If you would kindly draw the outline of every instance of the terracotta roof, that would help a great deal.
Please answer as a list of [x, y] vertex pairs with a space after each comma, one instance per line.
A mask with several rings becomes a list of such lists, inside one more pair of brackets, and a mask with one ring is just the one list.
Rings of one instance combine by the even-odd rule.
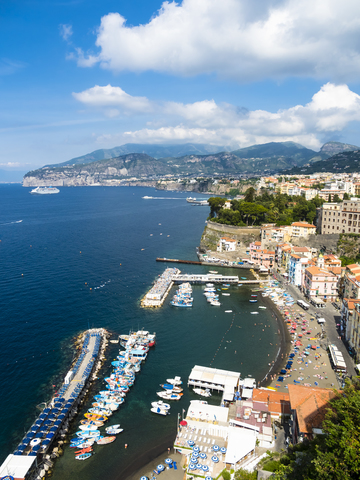
[[300, 433], [313, 434], [313, 428], [321, 428], [327, 408], [329, 408], [329, 401], [335, 397], [336, 395], [333, 390], [329, 389], [307, 387], [299, 385], [293, 385], [289, 383], [288, 387], [291, 409], [296, 411], [296, 415]]
[[347, 304], [347, 305], [348, 310], [353, 310], [355, 308], [355, 304], [360, 303], [360, 299], [354, 299], [344, 298], [343, 301], [343, 303]]
[[293, 221], [292, 226], [295, 226], [307, 228], [316, 228], [316, 226], [314, 225], [303, 222], [294, 222]]
[[326, 276], [330, 276], [334, 277], [336, 276], [329, 271], [324, 269], [320, 269], [319, 267], [315, 266], [313, 267], [309, 267], [306, 269], [311, 275]]
[[301, 257], [295, 254], [291, 254], [291, 257], [296, 258], [301, 258]]
[[261, 245], [261, 242], [257, 241], [253, 243], [255, 244], [253, 245]]
[[293, 251], [296, 253], [306, 252], [310, 252], [310, 249], [307, 247], [293, 247]]
[[290, 414], [290, 402], [288, 393], [275, 392], [275, 391], [259, 389], [253, 389], [253, 402], [259, 402], [264, 403], [268, 406], [268, 410], [270, 413], [281, 414]]
[[221, 237], [221, 239], [226, 241], [229, 242], [235, 242], [237, 241], [229, 237]]
[[342, 271], [342, 267], [338, 266], [334, 266], [330, 268], [329, 267], [329, 271], [336, 275], [340, 275]]

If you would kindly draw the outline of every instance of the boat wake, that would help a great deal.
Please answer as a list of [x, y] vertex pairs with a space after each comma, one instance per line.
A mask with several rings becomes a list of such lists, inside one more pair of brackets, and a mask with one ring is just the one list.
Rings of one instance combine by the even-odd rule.
[[141, 198], [146, 199], [152, 199], [169, 200], [184, 200], [183, 198], [175, 197], [156, 197], [146, 196]]
[[0, 224], [1, 226], [6, 225], [16, 224], [21, 223], [24, 221], [22, 220], [17, 220], [19, 221], [15, 221], [3, 223]]
[[111, 282], [110, 278], [108, 281], [106, 281], [102, 284], [98, 286], [94, 287], [93, 286], [93, 290], [99, 289], [105, 287], [106, 285], [107, 284]]

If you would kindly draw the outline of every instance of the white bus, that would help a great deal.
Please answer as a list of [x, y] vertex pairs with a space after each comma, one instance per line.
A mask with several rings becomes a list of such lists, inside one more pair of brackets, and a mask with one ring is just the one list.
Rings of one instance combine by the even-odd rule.
[[300, 306], [305, 310], [308, 310], [310, 306], [310, 305], [305, 302], [302, 300], [298, 300], [297, 303]]

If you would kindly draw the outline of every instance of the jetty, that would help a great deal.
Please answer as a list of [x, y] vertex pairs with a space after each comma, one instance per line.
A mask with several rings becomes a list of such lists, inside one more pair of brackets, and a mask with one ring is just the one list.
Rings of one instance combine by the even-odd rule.
[[179, 274], [181, 273], [179, 269], [175, 268], [167, 268], [159, 277], [155, 282], [153, 286], [149, 291], [142, 299], [140, 303], [142, 307], [149, 308], [154, 308], [161, 307], [165, 300], [174, 283], [174, 281]]
[[[245, 270], [254, 269], [258, 270], [261, 268], [257, 265], [246, 263], [237, 263], [233, 262], [229, 263], [225, 261], [220, 260], [216, 262], [214, 261], [211, 262], [207, 261], [197, 261], [177, 259], [171, 259], [163, 257], [157, 257], [156, 260], [158, 262], [165, 262], [183, 264], [201, 265], [206, 266], [213, 267], [236, 268]], [[198, 258], [203, 258], [200, 253]]]
[[103, 329], [90, 329], [83, 334], [81, 351], [73, 366], [67, 373], [60, 389], [45, 406], [43, 410], [27, 432], [14, 452], [8, 456], [0, 467], [0, 478], [13, 478], [17, 480], [26, 480], [30, 479], [41, 480], [53, 465], [52, 459], [58, 457], [71, 420], [76, 416], [78, 407], [87, 393], [90, 382], [94, 379], [101, 366], [101, 362], [107, 343], [107, 332]]

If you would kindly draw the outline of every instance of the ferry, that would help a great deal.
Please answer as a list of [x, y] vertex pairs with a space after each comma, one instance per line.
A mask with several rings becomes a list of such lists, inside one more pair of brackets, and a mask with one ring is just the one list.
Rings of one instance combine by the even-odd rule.
[[36, 195], [52, 194], [56, 194], [60, 192], [60, 190], [54, 187], [45, 187], [47, 186], [40, 187], [40, 186], [30, 191], [32, 192], [29, 193]]

